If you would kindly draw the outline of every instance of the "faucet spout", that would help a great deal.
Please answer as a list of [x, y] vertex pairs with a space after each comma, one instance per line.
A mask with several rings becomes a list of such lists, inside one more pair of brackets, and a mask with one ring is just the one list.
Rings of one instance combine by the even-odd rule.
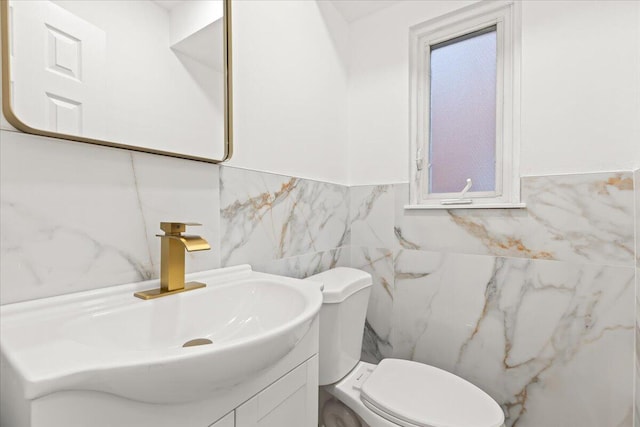
[[155, 235], [158, 237], [176, 240], [182, 243], [185, 249], [189, 252], [207, 250], [211, 249], [209, 243], [203, 238], [199, 236], [191, 235], [181, 235], [177, 236], [169, 235]]

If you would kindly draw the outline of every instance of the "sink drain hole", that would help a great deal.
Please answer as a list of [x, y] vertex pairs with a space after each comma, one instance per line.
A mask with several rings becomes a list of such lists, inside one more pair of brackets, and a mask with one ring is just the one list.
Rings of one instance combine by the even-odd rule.
[[196, 339], [190, 340], [184, 343], [182, 347], [200, 346], [201, 345], [212, 344], [212, 342], [210, 339], [202, 338], [198, 338]]

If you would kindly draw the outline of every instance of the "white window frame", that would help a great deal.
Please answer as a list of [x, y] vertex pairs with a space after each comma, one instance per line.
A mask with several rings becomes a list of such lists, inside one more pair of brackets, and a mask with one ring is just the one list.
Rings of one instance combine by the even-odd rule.
[[[411, 141], [410, 184], [410, 205], [404, 207], [409, 209], [502, 208], [521, 208], [526, 206], [520, 200], [519, 152], [520, 142], [520, 50], [521, 43], [520, 2], [500, 0], [496, 1], [482, 1], [410, 28], [410, 137]], [[495, 192], [474, 192], [473, 187], [463, 196], [459, 193], [429, 193], [429, 151], [430, 59], [432, 46], [494, 25], [497, 30], [497, 82], [496, 105], [496, 182]]]

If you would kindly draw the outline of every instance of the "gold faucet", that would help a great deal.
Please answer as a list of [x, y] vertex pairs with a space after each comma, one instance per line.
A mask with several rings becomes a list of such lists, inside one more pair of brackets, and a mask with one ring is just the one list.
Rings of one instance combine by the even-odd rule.
[[155, 235], [161, 238], [161, 271], [160, 288], [138, 292], [134, 294], [136, 297], [144, 299], [151, 299], [200, 288], [205, 287], [205, 284], [197, 282], [190, 282], [185, 284], [185, 249], [190, 252], [194, 251], [209, 250], [210, 246], [208, 242], [200, 236], [185, 235], [180, 234], [186, 231], [186, 226], [198, 226], [202, 224], [196, 223], [161, 222], [160, 227], [166, 234]]

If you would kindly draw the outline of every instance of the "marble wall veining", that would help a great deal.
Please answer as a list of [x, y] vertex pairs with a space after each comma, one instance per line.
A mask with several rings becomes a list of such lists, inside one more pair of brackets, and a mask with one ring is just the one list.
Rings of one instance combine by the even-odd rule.
[[349, 187], [340, 185], [292, 177], [32, 136], [10, 131], [2, 131], [0, 177], [1, 195], [0, 228], [0, 300], [3, 304], [121, 284], [159, 277], [159, 222], [164, 221], [186, 221], [203, 223], [203, 227], [190, 229], [192, 233], [201, 235], [211, 243], [212, 251], [187, 254], [187, 272], [250, 263], [255, 270], [297, 277], [305, 277], [332, 267], [350, 265]]
[[522, 178], [522, 192], [527, 210], [460, 210], [424, 211], [406, 210], [408, 184], [349, 187], [317, 181], [30, 136], [2, 130], [0, 150], [0, 301], [4, 304], [158, 277], [159, 240], [155, 237], [160, 220], [203, 222], [203, 227], [192, 230], [210, 240], [213, 250], [187, 255], [188, 272], [248, 263], [256, 270], [301, 278], [337, 266], [352, 266], [372, 273], [374, 282], [368, 309], [362, 357], [374, 363], [384, 357], [406, 358], [435, 365], [465, 377], [490, 393], [507, 413], [507, 427], [640, 427], [640, 392], [634, 390], [640, 383], [640, 299], [634, 298], [640, 291], [640, 171], [548, 176]]
[[[0, 134], [0, 203], [0, 300], [2, 304], [86, 290], [158, 277], [159, 267], [159, 222], [168, 220], [201, 222], [203, 226], [192, 231], [212, 242], [219, 242], [219, 191], [218, 166], [203, 163], [39, 137], [3, 130]], [[187, 271], [199, 271], [219, 267], [219, 252], [214, 250], [189, 254], [187, 260]]]
[[391, 356], [411, 359], [431, 364], [453, 372], [480, 386], [502, 404], [511, 426], [630, 426], [633, 382], [630, 363], [633, 352], [633, 308], [630, 303], [634, 294], [632, 269], [537, 260], [404, 250], [397, 255], [394, 304], [391, 314]]
[[255, 270], [297, 277], [305, 277], [338, 265], [348, 265], [350, 233], [349, 220], [349, 188], [341, 185], [222, 166], [220, 174], [220, 210], [222, 245], [221, 250], [221, 265], [226, 266], [249, 263]]
[[592, 174], [523, 177], [521, 181], [522, 198], [527, 204], [527, 209], [483, 210], [418, 211], [403, 211], [407, 190], [403, 189], [395, 193], [400, 199], [396, 205], [396, 230], [399, 246], [408, 249], [414, 249], [552, 260], [626, 266], [632, 265], [634, 257], [633, 178], [632, 173], [594, 173]]
[[466, 210], [416, 211], [403, 209], [408, 200], [407, 184], [355, 187], [351, 188], [351, 211], [361, 213], [352, 223], [352, 265], [373, 273], [374, 281], [364, 340], [363, 359], [374, 362], [383, 357], [399, 357], [432, 364], [460, 375], [486, 390], [501, 404], [507, 415], [507, 426], [633, 427], [633, 374], [636, 258], [635, 254], [633, 173], [616, 172], [522, 178], [522, 191], [527, 210]]

